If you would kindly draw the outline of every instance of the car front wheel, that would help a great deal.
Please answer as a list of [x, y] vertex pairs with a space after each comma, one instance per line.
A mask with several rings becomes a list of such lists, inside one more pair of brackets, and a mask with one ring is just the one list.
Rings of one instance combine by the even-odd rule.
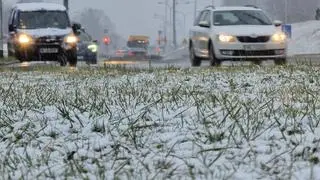
[[191, 45], [190, 44], [189, 53], [191, 64], [191, 66], [200, 66], [201, 64], [201, 59], [197, 57], [196, 57], [193, 46]]
[[221, 64], [221, 60], [217, 58], [216, 57], [214, 52], [214, 48], [212, 44], [211, 43], [209, 47], [209, 51], [210, 65], [213, 66], [220, 66]]

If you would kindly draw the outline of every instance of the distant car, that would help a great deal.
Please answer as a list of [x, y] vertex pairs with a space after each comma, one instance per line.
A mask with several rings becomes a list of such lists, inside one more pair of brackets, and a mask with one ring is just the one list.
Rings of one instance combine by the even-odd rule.
[[135, 48], [127, 47], [123, 47], [121, 48], [116, 50], [115, 55], [116, 58], [125, 59], [135, 59], [133, 60], [141, 59], [145, 59], [147, 58], [148, 50], [144, 48]]
[[133, 54], [130, 53], [130, 52], [128, 47], [124, 47], [117, 49], [115, 52], [114, 58], [115, 57], [121, 59], [123, 59], [128, 57]]
[[98, 54], [98, 47], [97, 40], [93, 40], [91, 36], [83, 29], [81, 29], [80, 31], [79, 29], [77, 49], [77, 57], [79, 61], [84, 61], [88, 64], [97, 64]]
[[35, 3], [18, 3], [14, 5], [11, 11], [8, 23], [8, 27], [9, 35], [7, 44], [9, 56], [13, 56], [22, 62], [27, 61], [58, 61], [61, 66], [65, 66], [69, 61], [69, 65], [76, 66], [77, 62], [77, 47], [76, 49], [77, 39], [76, 35], [81, 27], [81, 24], [71, 24], [67, 10], [63, 5], [51, 3], [33, 2]]
[[273, 23], [263, 10], [253, 6], [219, 7], [208, 6], [203, 10], [200, 13], [190, 31], [189, 44], [189, 53], [192, 66], [200, 66], [202, 60], [209, 60], [212, 66], [220, 65], [222, 61], [233, 60], [233, 61], [246, 60], [259, 63], [263, 60], [273, 59], [276, 64], [286, 64], [287, 41], [286, 36], [281, 30], [281, 21], [275, 21]]

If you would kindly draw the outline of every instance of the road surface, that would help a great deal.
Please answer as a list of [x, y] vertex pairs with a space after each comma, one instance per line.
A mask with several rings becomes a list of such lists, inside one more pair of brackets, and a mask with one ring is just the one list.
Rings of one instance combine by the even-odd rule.
[[[108, 60], [100, 59], [97, 65], [89, 65], [95, 67], [113, 66], [113, 65], [129, 67], [144, 68], [154, 67], [158, 68], [171, 66], [181, 68], [186, 68], [191, 67], [189, 59], [184, 57], [184, 58], [171, 59], [165, 60], [151, 60], [153, 61], [145, 60], [141, 61], [133, 60], [114, 60], [110, 59]], [[320, 54], [307, 54], [303, 55], [297, 55], [293, 57], [288, 58], [288, 64], [294, 64], [309, 63], [315, 65], [320, 65]], [[18, 67], [27, 67], [50, 66], [59, 66], [58, 62], [26, 62], [22, 63], [17, 63], [6, 65], [1, 65], [0, 68], [11, 67], [11, 68]], [[222, 63], [222, 66], [239, 65], [249, 65], [251, 62], [232, 62], [228, 61]], [[85, 67], [89, 67], [86, 63], [80, 61], [78, 64], [78, 68]], [[273, 61], [266, 61], [261, 64], [264, 65], [274, 65]], [[209, 66], [209, 61], [203, 61], [201, 67]]]

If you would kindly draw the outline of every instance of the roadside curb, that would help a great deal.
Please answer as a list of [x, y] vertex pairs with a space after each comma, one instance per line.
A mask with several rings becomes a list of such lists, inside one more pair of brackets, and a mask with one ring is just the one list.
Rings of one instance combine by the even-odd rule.
[[0, 60], [0, 66], [3, 66], [15, 64], [21, 62], [19, 61], [15, 61], [1, 62]]

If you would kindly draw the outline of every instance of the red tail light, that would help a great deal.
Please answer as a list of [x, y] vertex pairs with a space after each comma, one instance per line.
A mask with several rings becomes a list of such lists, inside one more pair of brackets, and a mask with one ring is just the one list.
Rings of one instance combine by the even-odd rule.
[[130, 56], [134, 56], [135, 54], [133, 52], [129, 51], [128, 54]]

